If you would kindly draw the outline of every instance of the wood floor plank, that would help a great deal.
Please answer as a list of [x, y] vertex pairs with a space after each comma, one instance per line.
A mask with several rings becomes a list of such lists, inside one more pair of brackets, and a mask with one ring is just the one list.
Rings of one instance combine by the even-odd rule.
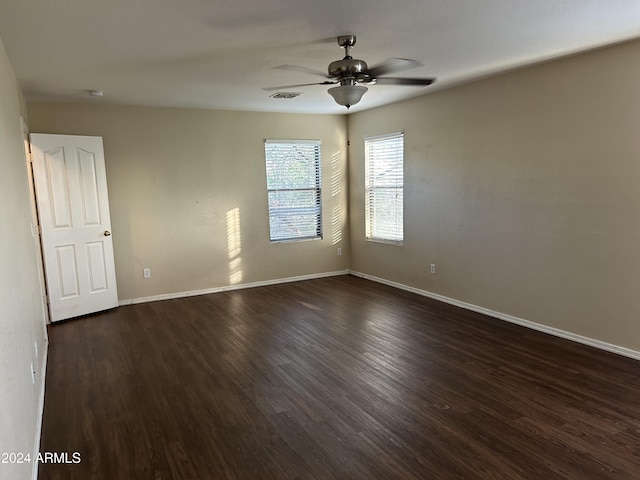
[[41, 452], [80, 452], [80, 464], [44, 463], [39, 468], [41, 479], [163, 479], [439, 479], [571, 480], [640, 479], [640, 362], [598, 350], [349, 275], [129, 306], [49, 326], [50, 341]]

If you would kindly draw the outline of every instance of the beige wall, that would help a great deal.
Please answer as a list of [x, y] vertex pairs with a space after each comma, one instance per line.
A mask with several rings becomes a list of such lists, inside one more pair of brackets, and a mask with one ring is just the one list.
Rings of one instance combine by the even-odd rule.
[[[43, 308], [36, 257], [35, 241], [31, 234], [31, 206], [20, 122], [21, 100], [17, 84], [3, 45], [0, 40], [0, 452], [22, 452], [34, 455], [39, 402], [44, 386], [41, 380], [45, 348], [45, 336]], [[33, 464], [0, 464], [0, 478], [20, 480], [31, 478]], [[36, 371], [36, 384], [32, 383], [30, 368], [32, 362]], [[38, 343], [40, 357], [36, 359], [34, 342]]]
[[[344, 270], [349, 266], [347, 227], [346, 120], [345, 116], [296, 115], [179, 109], [103, 106], [80, 104], [28, 103], [31, 132], [103, 136], [105, 151], [119, 297], [123, 300]], [[269, 243], [264, 151], [265, 138], [284, 139], [318, 139], [322, 141], [323, 209], [324, 239], [289, 243]], [[151, 268], [152, 278], [144, 280], [142, 276], [142, 268]], [[337, 256], [337, 247], [343, 248], [343, 256]]]
[[[566, 331], [640, 351], [640, 77], [640, 42], [633, 42], [505, 74], [397, 104], [355, 114], [349, 117], [350, 165], [351, 269]], [[364, 241], [363, 139], [367, 136], [404, 130], [405, 134], [405, 242], [401, 247]], [[428, 274], [429, 263], [437, 264], [437, 275]]]

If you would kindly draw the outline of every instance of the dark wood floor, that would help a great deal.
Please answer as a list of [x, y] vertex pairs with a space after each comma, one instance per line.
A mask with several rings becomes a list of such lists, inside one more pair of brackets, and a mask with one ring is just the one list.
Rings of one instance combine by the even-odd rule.
[[40, 479], [516, 479], [640, 479], [640, 362], [603, 352], [351, 276], [346, 276], [123, 307], [51, 327], [41, 452], [80, 452], [81, 464], [40, 464]]

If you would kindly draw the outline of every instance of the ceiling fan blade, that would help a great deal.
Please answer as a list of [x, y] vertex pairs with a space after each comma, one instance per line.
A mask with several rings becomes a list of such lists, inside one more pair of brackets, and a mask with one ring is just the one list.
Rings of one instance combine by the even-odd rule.
[[422, 67], [421, 63], [415, 60], [400, 58], [392, 58], [383, 63], [370, 68], [367, 73], [373, 78], [390, 73], [393, 73], [413, 68]]
[[273, 68], [277, 69], [286, 70], [315, 75], [320, 76], [326, 78], [332, 78], [325, 72], [316, 70], [305, 67], [293, 65], [281, 65]]
[[436, 78], [406, 78], [384, 77], [377, 77], [374, 83], [377, 85], [389, 85], [412, 86], [426, 86], [430, 85], [435, 82]]
[[320, 85], [332, 85], [338, 83], [340, 83], [336, 81], [324, 81], [326, 82], [300, 84], [290, 85], [284, 86], [270, 87], [263, 88], [264, 91], [275, 91], [285, 89], [301, 87], [305, 86]]

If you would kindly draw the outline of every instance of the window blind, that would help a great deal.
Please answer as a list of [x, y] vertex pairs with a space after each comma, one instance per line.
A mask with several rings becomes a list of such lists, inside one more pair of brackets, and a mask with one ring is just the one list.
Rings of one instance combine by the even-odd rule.
[[403, 242], [403, 182], [404, 134], [402, 132], [381, 136], [365, 138], [365, 195], [366, 239], [399, 243]]
[[319, 141], [299, 141], [265, 140], [265, 149], [270, 234], [270, 241], [279, 241], [322, 238], [321, 203], [321, 154]]

